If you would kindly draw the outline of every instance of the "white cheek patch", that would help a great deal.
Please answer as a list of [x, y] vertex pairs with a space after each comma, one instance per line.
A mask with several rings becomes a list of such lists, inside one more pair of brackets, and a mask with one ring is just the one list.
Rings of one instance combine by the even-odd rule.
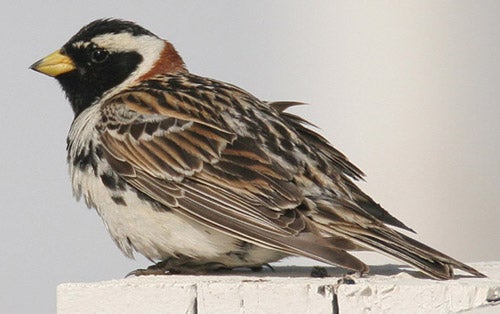
[[149, 72], [160, 58], [165, 47], [165, 43], [162, 39], [148, 35], [135, 36], [128, 33], [120, 33], [118, 34], [107, 34], [94, 37], [92, 40], [96, 45], [111, 52], [126, 52], [133, 51], [138, 53], [143, 57], [143, 61], [139, 65], [137, 69], [123, 82], [120, 85], [113, 89], [113, 91], [118, 91], [124, 86], [128, 86], [143, 75]]

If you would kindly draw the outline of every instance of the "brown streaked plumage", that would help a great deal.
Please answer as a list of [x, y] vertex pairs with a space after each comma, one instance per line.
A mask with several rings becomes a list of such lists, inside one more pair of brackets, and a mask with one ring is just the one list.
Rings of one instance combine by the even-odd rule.
[[404, 235], [393, 227], [413, 231], [390, 214], [354, 184], [364, 174], [324, 138], [309, 128], [306, 120], [284, 111], [298, 102], [264, 102], [234, 85], [190, 74], [172, 45], [133, 23], [117, 20], [98, 20], [85, 27], [68, 42], [55, 57], [42, 60], [31, 66], [36, 70], [57, 77], [76, 112], [68, 139], [68, 158], [75, 196], [84, 197], [88, 205], [96, 208], [114, 240], [128, 257], [135, 251], [158, 263], [154, 270], [186, 273], [238, 267], [257, 267], [289, 255], [304, 256], [361, 273], [367, 272], [369, 267], [346, 251], [364, 249], [375, 250], [411, 264], [433, 278], [448, 279], [453, 278], [453, 267], [478, 276], [485, 276], [472, 268]]

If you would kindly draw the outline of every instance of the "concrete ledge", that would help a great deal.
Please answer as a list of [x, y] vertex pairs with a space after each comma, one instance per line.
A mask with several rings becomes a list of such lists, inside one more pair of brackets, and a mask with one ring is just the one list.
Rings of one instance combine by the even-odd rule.
[[458, 279], [444, 282], [427, 279], [414, 278], [419, 274], [404, 266], [386, 265], [372, 267], [371, 275], [363, 278], [355, 279], [355, 284], [336, 284], [341, 275], [337, 268], [327, 268], [330, 277], [322, 278], [310, 278], [311, 267], [278, 267], [274, 273], [268, 270], [259, 273], [241, 272], [236, 275], [232, 273], [215, 276], [146, 276], [92, 283], [67, 283], [59, 285], [57, 289], [57, 310], [59, 314], [74, 313], [282, 313], [339, 313], [392, 313], [451, 313], [472, 311], [482, 313], [500, 313], [500, 262], [473, 264], [476, 268], [490, 277], [485, 279], [471, 278], [458, 274]]

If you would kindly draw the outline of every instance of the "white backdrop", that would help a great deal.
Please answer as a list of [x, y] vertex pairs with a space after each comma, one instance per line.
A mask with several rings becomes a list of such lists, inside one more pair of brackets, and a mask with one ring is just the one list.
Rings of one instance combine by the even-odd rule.
[[[299, 100], [312, 105], [293, 110], [320, 127], [320, 131], [368, 175], [362, 187], [388, 210], [418, 232], [418, 239], [463, 261], [500, 260], [499, 202], [500, 158], [500, 3], [496, 1], [408, 2], [397, 4], [386, 2], [285, 1], [265, 2], [215, 1], [199, 3], [183, 1], [157, 1], [148, 3], [128, 1], [46, 2], [2, 4], [0, 35], [2, 46], [1, 68], [0, 161], [1, 204], [0, 209], [1, 277], [0, 312], [55, 312], [55, 286], [60, 282], [93, 281], [123, 277], [130, 270], [149, 265], [144, 259], [128, 261], [114, 245], [96, 213], [72, 199], [65, 161], [65, 137], [72, 119], [72, 113], [56, 81], [28, 70], [29, 65], [59, 47], [86, 23], [100, 17], [118, 17], [133, 20], [175, 44], [192, 72], [234, 83], [266, 100]], [[386, 262], [375, 254], [365, 258], [371, 263]], [[301, 259], [287, 262], [304, 263]]]

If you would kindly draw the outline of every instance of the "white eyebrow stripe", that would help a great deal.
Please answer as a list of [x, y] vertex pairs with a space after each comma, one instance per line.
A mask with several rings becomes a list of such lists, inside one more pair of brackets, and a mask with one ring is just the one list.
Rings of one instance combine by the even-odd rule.
[[135, 36], [129, 33], [119, 33], [117, 34], [105, 34], [94, 37], [91, 41], [99, 47], [106, 49], [111, 52], [136, 52], [142, 56], [143, 60], [136, 70], [130, 76], [124, 83], [128, 84], [145, 74], [153, 68], [155, 64], [159, 59], [165, 47], [165, 41], [157, 37], [149, 35], [145, 35]]
[[129, 33], [119, 33], [117, 34], [105, 34], [97, 36], [92, 38], [91, 42], [102, 48], [106, 49], [112, 52], [129, 51], [136, 51], [140, 53], [160, 49], [160, 52], [163, 48], [163, 41], [159, 38], [148, 35], [135, 36]]
[[122, 52], [135, 52], [141, 55], [143, 59], [135, 71], [131, 73], [129, 77], [123, 82], [108, 92], [105, 98], [110, 97], [125, 88], [150, 71], [159, 60], [165, 48], [165, 41], [157, 37], [149, 35], [143, 35], [135, 36], [129, 33], [120, 33], [116, 34], [107, 34], [96, 36], [90, 41], [99, 47], [115, 53]]

